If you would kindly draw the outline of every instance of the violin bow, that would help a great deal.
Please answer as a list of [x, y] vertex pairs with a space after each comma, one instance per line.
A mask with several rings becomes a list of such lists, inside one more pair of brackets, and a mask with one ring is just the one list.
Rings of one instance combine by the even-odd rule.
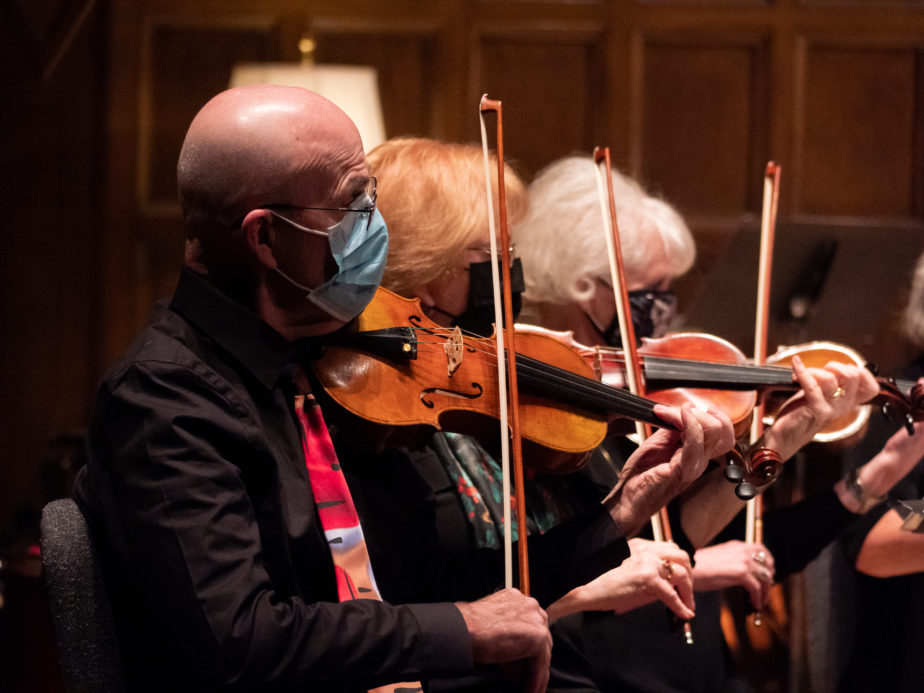
[[[765, 364], [767, 353], [767, 340], [773, 252], [779, 192], [780, 166], [771, 161], [767, 163], [764, 176], [757, 300], [755, 315], [754, 365], [759, 366]], [[763, 502], [761, 493], [747, 501], [745, 539], [749, 543], [759, 543], [763, 541]], [[764, 406], [762, 399], [758, 398], [753, 414], [750, 438], [752, 445], [759, 440], [764, 428], [763, 418]], [[760, 626], [762, 621], [761, 613], [758, 609], [754, 615], [754, 625]]]
[[[611, 278], [626, 366], [626, 382], [630, 393], [645, 397], [645, 392], [633, 323], [631, 317], [613, 188], [609, 148], [596, 147], [593, 154], [599, 195], [604, 222]], [[667, 509], [663, 507], [651, 519], [653, 537], [657, 541], [673, 541]], [[649, 424], [636, 421], [635, 425], [640, 444], [651, 435], [652, 429]], [[686, 644], [693, 644], [692, 632], [689, 621], [685, 621], [683, 627]]]
[[[518, 567], [521, 593], [529, 596], [529, 575], [524, 480], [519, 412], [519, 399], [515, 358], [507, 359], [504, 354], [516, 354], [510, 271], [511, 261], [509, 233], [507, 223], [503, 149], [502, 102], [489, 99], [486, 93], [481, 99], [479, 109], [481, 135], [484, 159], [494, 297], [499, 395], [499, 415], [504, 499], [510, 499], [510, 453], [512, 449], [514, 492], [518, 530]], [[497, 128], [496, 133], [499, 240], [494, 219], [494, 209], [490, 171], [490, 161], [485, 114], [492, 111], [496, 113]], [[509, 502], [504, 502], [505, 584], [507, 588], [513, 587], [512, 566], [512, 541]], [[502, 282], [497, 265], [498, 249], [501, 260]]]

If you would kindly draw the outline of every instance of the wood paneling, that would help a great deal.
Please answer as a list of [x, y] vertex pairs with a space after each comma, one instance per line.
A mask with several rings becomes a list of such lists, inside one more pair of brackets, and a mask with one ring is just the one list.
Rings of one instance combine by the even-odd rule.
[[[93, 3], [60, 3], [54, 11], [23, 4], [18, 21], [0, 24], [4, 88], [0, 196], [2, 200], [4, 253], [0, 254], [0, 270], [5, 279], [5, 289], [0, 296], [0, 321], [4, 327], [0, 345], [0, 391], [4, 394], [0, 415], [0, 544], [7, 538], [4, 531], [16, 508], [40, 506], [46, 498], [37, 473], [53, 436], [60, 430], [82, 427], [87, 420], [89, 393], [95, 379], [92, 367], [100, 326], [97, 319], [99, 269], [104, 261], [100, 246], [103, 209], [102, 187], [104, 155], [104, 15]], [[10, 3], [0, 14], [6, 20], [15, 8]]]
[[798, 86], [804, 107], [799, 113], [803, 121], [798, 127], [801, 137], [796, 143], [801, 155], [797, 212], [817, 215], [908, 218], [914, 215], [913, 175], [915, 171], [915, 110], [921, 107], [916, 79], [917, 51], [911, 47], [807, 40], [801, 55], [805, 62], [801, 69], [806, 78]]
[[[520, 162], [519, 170], [526, 176], [534, 175], [541, 167], [562, 156], [579, 152], [590, 153], [598, 142], [599, 127], [598, 122], [603, 94], [596, 88], [601, 82], [601, 50], [591, 42], [551, 42], [541, 37], [533, 39], [485, 36], [476, 44], [474, 73], [478, 78], [472, 82], [480, 94], [470, 93], [468, 100], [476, 106], [482, 92], [503, 102], [504, 144], [508, 160]], [[469, 123], [468, 140], [479, 141], [478, 121], [473, 117]], [[541, 80], [543, 88], [538, 91], [535, 87], [537, 80]]]
[[143, 210], [149, 214], [162, 207], [175, 212], [177, 195], [175, 170], [177, 155], [191, 119], [206, 101], [228, 86], [232, 68], [236, 63], [268, 61], [277, 57], [278, 28], [274, 22], [257, 21], [243, 22], [236, 18], [221, 18], [208, 22], [158, 17], [146, 22], [143, 44], [142, 117], [140, 125], [139, 196]]
[[437, 68], [440, 62], [439, 35], [435, 30], [422, 33], [394, 33], [383, 34], [371, 27], [365, 32], [343, 32], [315, 31], [318, 42], [317, 60], [321, 63], [348, 64], [357, 62], [357, 56], [362, 55], [362, 64], [373, 65], [377, 70], [387, 137], [411, 135], [424, 136], [432, 132], [435, 115], [436, 94], [440, 76]]
[[766, 92], [768, 62], [765, 43], [759, 36], [748, 42], [728, 36], [711, 39], [682, 37], [673, 39], [643, 38], [641, 74], [642, 94], [640, 120], [642, 124], [635, 146], [641, 149], [642, 179], [651, 186], [670, 192], [671, 199], [690, 212], [707, 215], [735, 215], [754, 209], [751, 191], [760, 174], [759, 161], [766, 161], [765, 151], [754, 151], [767, 139]]

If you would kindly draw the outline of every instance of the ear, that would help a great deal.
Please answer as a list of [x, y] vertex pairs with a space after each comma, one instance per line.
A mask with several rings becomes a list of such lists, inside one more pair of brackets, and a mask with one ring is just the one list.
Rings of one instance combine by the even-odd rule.
[[416, 296], [420, 301], [422, 306], [426, 308], [431, 308], [436, 304], [436, 300], [428, 285], [424, 285], [416, 291]]
[[272, 215], [266, 210], [256, 209], [248, 213], [241, 225], [244, 243], [254, 259], [268, 270], [274, 270], [277, 266], [274, 252], [277, 236], [272, 223]]

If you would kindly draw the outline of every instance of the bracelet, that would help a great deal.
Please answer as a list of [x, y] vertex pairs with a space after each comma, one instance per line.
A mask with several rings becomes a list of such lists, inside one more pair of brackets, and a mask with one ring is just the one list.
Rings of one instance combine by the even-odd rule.
[[858, 468], [852, 468], [844, 478], [847, 490], [856, 500], [860, 506], [859, 513], [866, 513], [872, 508], [885, 500], [888, 495], [875, 496], [871, 496], [863, 486], [858, 475]]

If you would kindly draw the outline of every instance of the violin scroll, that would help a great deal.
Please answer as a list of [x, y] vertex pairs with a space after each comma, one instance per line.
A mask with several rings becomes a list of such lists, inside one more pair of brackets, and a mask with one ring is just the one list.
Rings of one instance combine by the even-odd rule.
[[735, 493], [742, 500], [749, 500], [757, 495], [757, 487], [766, 485], [775, 480], [782, 468], [782, 459], [776, 451], [765, 447], [754, 447], [745, 454], [737, 445], [727, 456], [725, 474], [726, 479], [736, 484]]
[[879, 403], [883, 414], [891, 421], [901, 421], [910, 435], [914, 435], [914, 422], [924, 420], [924, 385], [917, 383], [912, 386], [905, 393], [893, 378], [877, 378], [880, 388], [879, 394], [874, 398], [874, 402]]

